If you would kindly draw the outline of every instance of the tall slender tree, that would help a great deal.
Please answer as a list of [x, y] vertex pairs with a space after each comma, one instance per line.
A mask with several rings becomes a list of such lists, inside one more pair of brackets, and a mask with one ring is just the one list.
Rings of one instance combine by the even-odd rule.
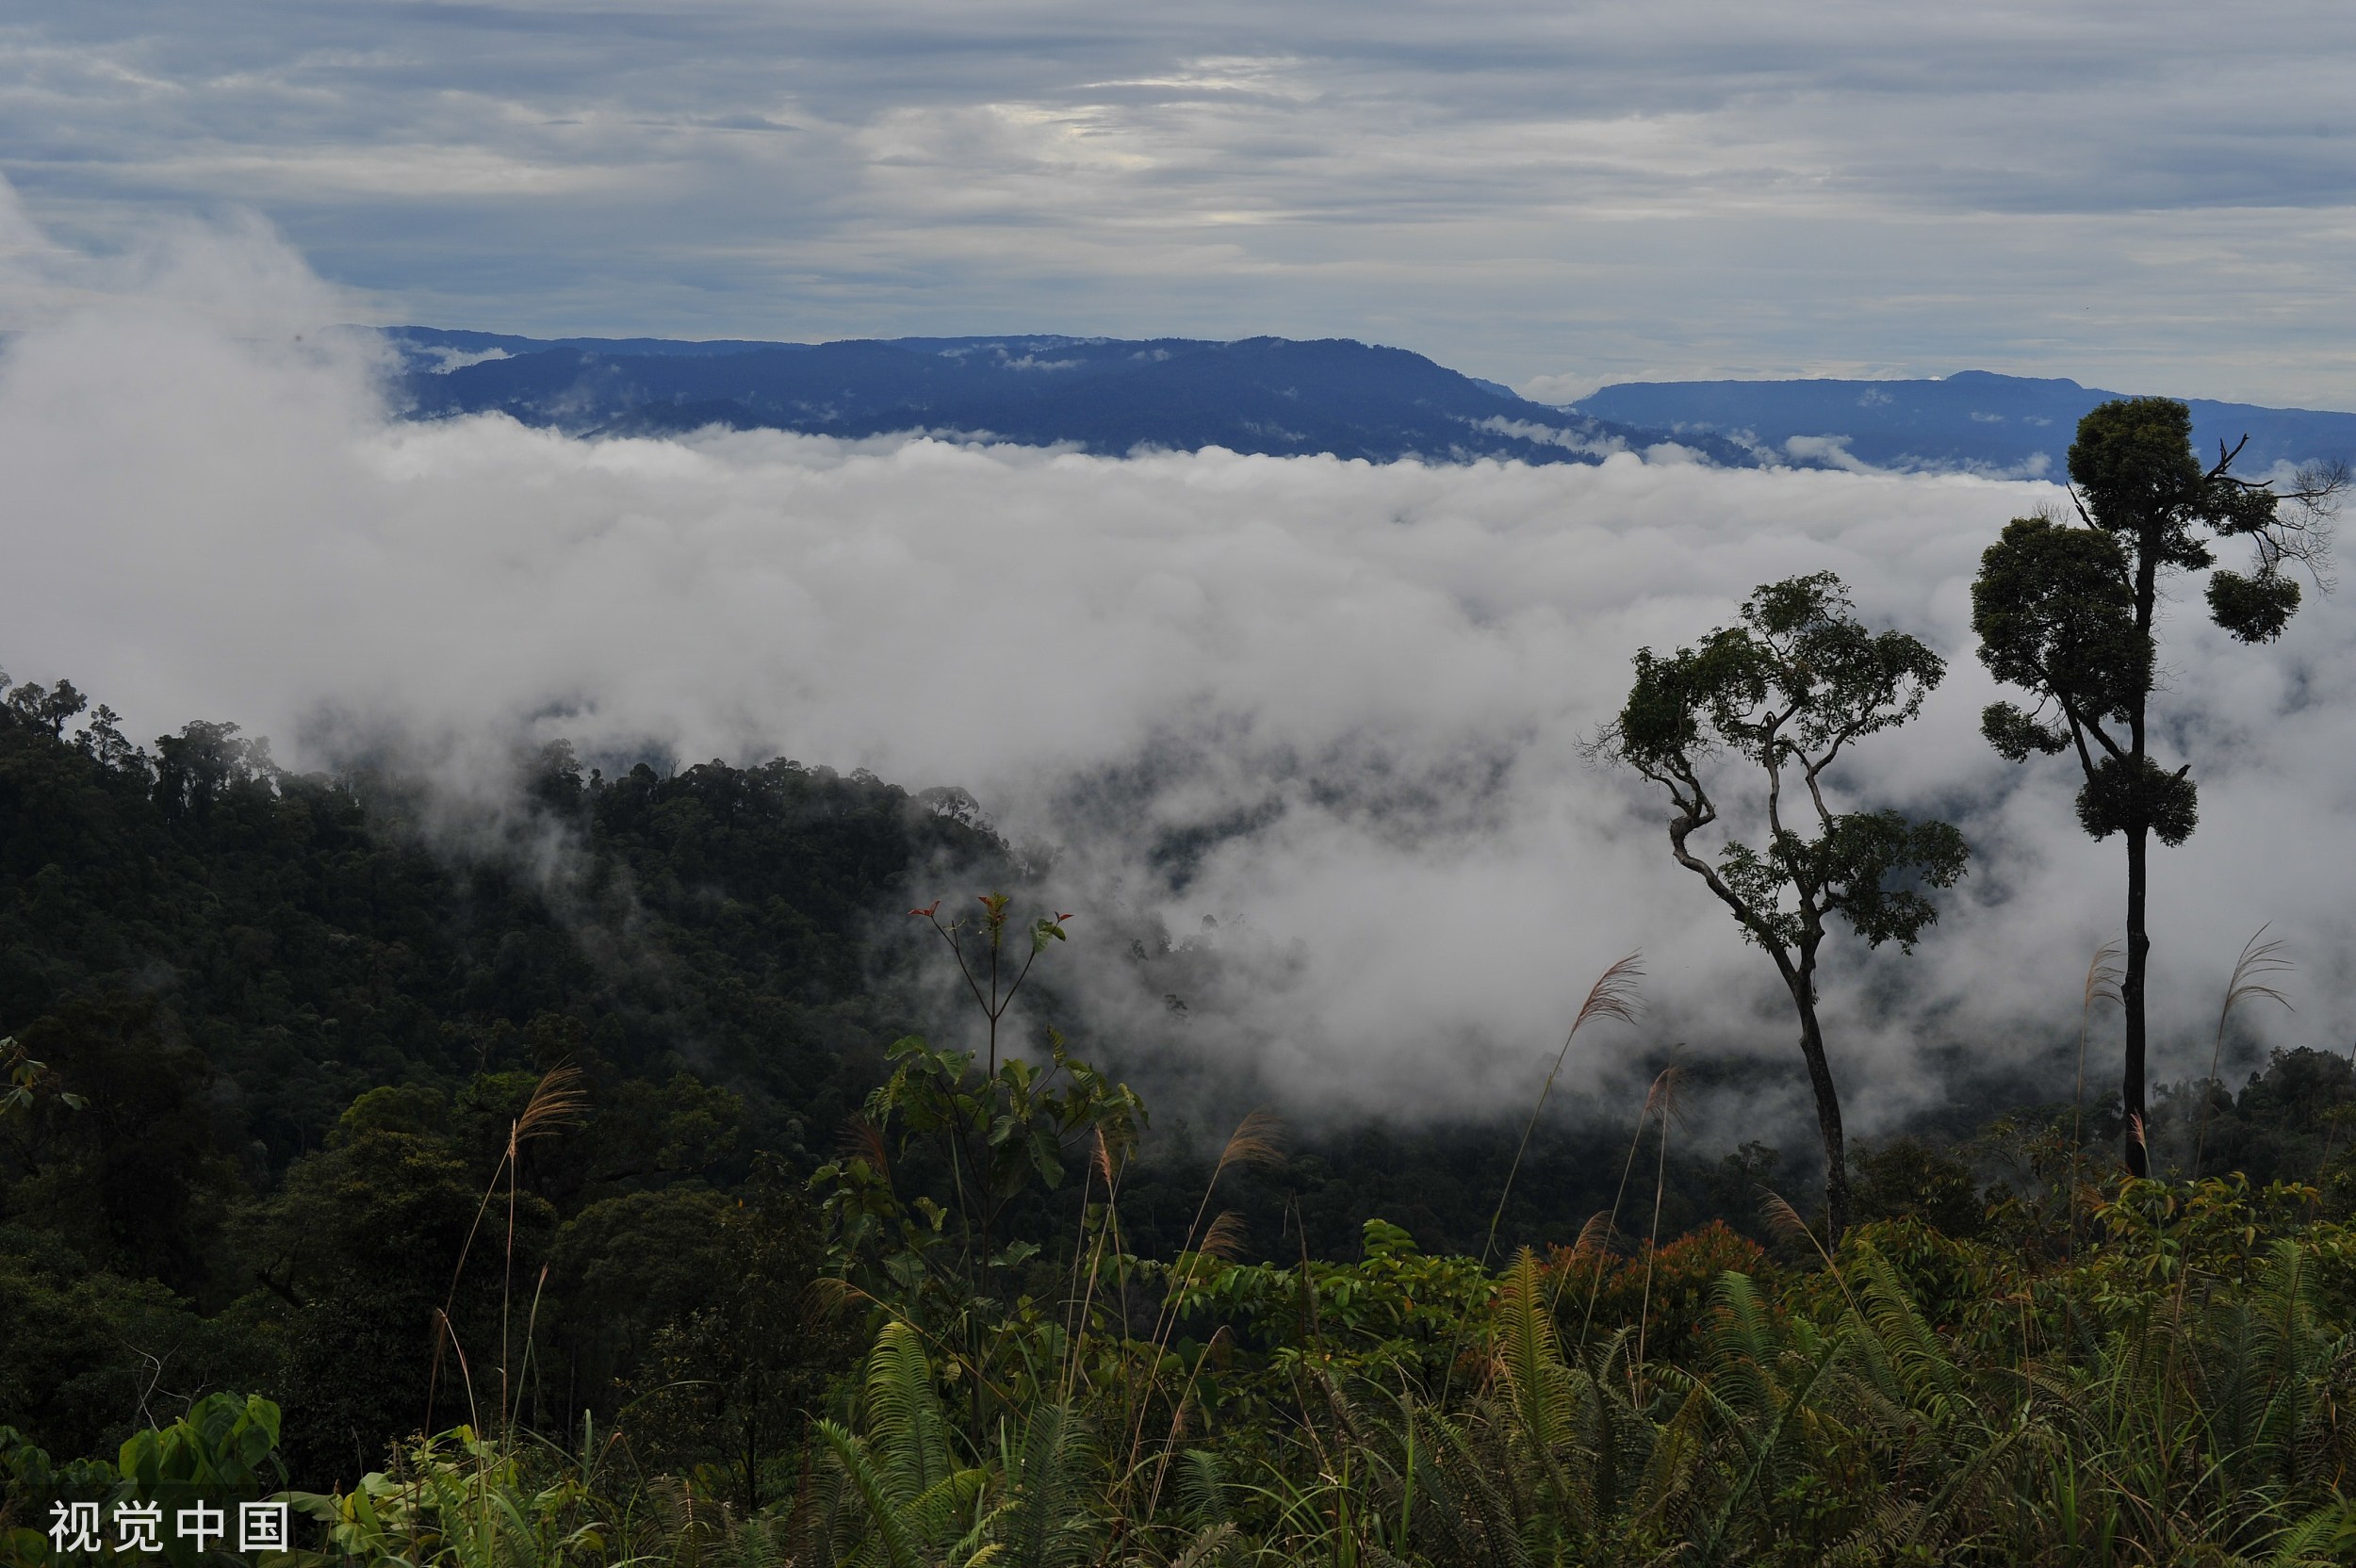
[[2256, 547], [2252, 571], [2211, 570], [2205, 595], [2212, 621], [2240, 642], [2267, 643], [2281, 636], [2302, 596], [2288, 568], [2302, 565], [2325, 591], [2332, 514], [2348, 477], [2345, 464], [2310, 468], [2281, 490], [2232, 473], [2240, 445], [2205, 466], [2193, 450], [2187, 405], [2164, 398], [2106, 401], [2082, 418], [2068, 459], [2074, 520], [2052, 514], [2014, 519], [1985, 554], [1973, 590], [1973, 623], [1982, 661], [1999, 680], [2029, 691], [2031, 706], [1999, 701], [1983, 711], [1983, 732], [2000, 753], [2014, 761], [2069, 751], [2083, 771], [2076, 814], [2091, 838], [2124, 837], [2127, 864], [2127, 947], [2120, 992], [2125, 1021], [2124, 1101], [2127, 1167], [2138, 1176], [2149, 1172], [2141, 1129], [2146, 1111], [2147, 985], [2151, 947], [2147, 918], [2149, 841], [2179, 846], [2198, 825], [2198, 793], [2187, 763], [2171, 770], [2151, 755], [2148, 720], [2157, 664], [2157, 612], [2172, 576], [2214, 568], [2213, 541], [2247, 537]]
[[[1957, 829], [1939, 820], [1911, 822], [1894, 809], [1839, 811], [1832, 805], [1830, 771], [1857, 740], [1908, 722], [1944, 675], [1944, 662], [1919, 640], [1895, 630], [1872, 632], [1855, 618], [1847, 590], [1835, 575], [1823, 572], [1759, 587], [1742, 608], [1742, 625], [1713, 630], [1696, 647], [1664, 658], [1641, 649], [1628, 703], [1592, 745], [1593, 754], [1630, 766], [1667, 792], [1673, 811], [1667, 825], [1673, 857], [1725, 904], [1748, 939], [1768, 953], [1792, 1002], [1824, 1149], [1829, 1229], [1836, 1238], [1850, 1219], [1847, 1163], [1839, 1097], [1818, 1014], [1817, 973], [1830, 918], [1837, 916], [1873, 947], [1894, 939], [1907, 952], [1938, 913], [1922, 888], [1950, 888], [1964, 873], [1968, 851]], [[1721, 759], [1740, 759], [1754, 796], [1753, 819], [1767, 831], [1763, 850], [1729, 840], [1714, 863], [1696, 853], [1692, 836], [1722, 819], [1711, 780], [1724, 774]]]

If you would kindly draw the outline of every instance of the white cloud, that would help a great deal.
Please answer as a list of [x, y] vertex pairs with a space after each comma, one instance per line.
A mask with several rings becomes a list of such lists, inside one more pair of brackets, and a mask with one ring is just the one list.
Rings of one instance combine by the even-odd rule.
[[1593, 394], [1604, 384], [1595, 377], [1577, 371], [1535, 376], [1522, 382], [1516, 389], [1523, 398], [1541, 403], [1568, 405]]
[[2356, 13], [2335, 0], [1922, 8], [1841, 0], [1703, 0], [1678, 7], [1310, 0], [1119, 8], [1070, 1], [538, 5], [223, 0], [200, 8], [48, 7], [0, 30], [0, 168], [77, 237], [117, 237], [155, 209], [251, 202], [388, 317], [510, 330], [800, 337], [1002, 331], [1352, 335], [1400, 343], [1494, 380], [2013, 369], [2139, 390], [2350, 407], [2356, 384], [2341, 346], [2356, 186], [2348, 96]]
[[1847, 449], [1850, 437], [1843, 435], [1795, 435], [1786, 438], [1784, 445], [1787, 454], [1794, 459], [1853, 472], [1867, 472], [1869, 466], [1854, 456]]
[[[962, 783], [1013, 833], [1057, 842], [1079, 948], [1066, 967], [1121, 1041], [1345, 1108], [1479, 1109], [1526, 1096], [1585, 985], [1612, 956], [1644, 948], [1659, 1012], [1642, 1035], [1597, 1035], [1577, 1060], [1582, 1083], [1646, 1042], [1789, 1053], [1771, 972], [1666, 853], [1657, 805], [1582, 764], [1577, 743], [1612, 711], [1637, 645], [1672, 646], [1724, 620], [1752, 584], [1804, 569], [1841, 572], [1868, 614], [1926, 636], [1955, 662], [1924, 721], [1861, 757], [1852, 783], [1879, 801], [1961, 813], [1980, 858], [1950, 914], [1913, 959], [1839, 953], [1828, 989], [1839, 1060], [1861, 1119], [1935, 1089], [1915, 1069], [1925, 1048], [1960, 1041], [1988, 1059], [2066, 1037], [2085, 954], [2118, 923], [2119, 852], [2076, 834], [2064, 771], [2007, 769], [1977, 739], [1974, 714], [1992, 694], [1970, 655], [1967, 582], [1994, 531], [2051, 491], [1976, 477], [1728, 471], [1616, 456], [1596, 466], [1440, 468], [1199, 453], [1127, 459], [749, 433], [680, 443], [575, 441], [489, 416], [419, 428], [385, 422], [358, 366], [320, 356], [270, 316], [288, 300], [335, 311], [288, 253], [250, 233], [158, 245], [135, 294], [70, 310], [14, 341], [1, 364], [1, 659], [19, 678], [68, 675], [150, 734], [192, 716], [238, 719], [293, 758], [354, 727], [399, 732], [454, 773], [522, 735], [744, 760], [783, 753], [908, 784]], [[2307, 971], [2281, 1039], [2339, 1045], [2356, 1016], [2346, 890], [2355, 856], [2356, 612], [2319, 602], [2279, 648], [2242, 650], [2173, 612], [2169, 731], [2203, 781], [2203, 828], [2188, 848], [2156, 857], [2157, 1024], [2170, 1072], [2184, 1072], [2231, 954], [2262, 919], [2292, 936]], [[1192, 938], [1209, 916], [1217, 950], [1135, 971], [1104, 934], [1154, 922]], [[1183, 883], [1153, 858], [1189, 828], [1205, 846]], [[1867, 1004], [1869, 972], [1895, 1010]]]

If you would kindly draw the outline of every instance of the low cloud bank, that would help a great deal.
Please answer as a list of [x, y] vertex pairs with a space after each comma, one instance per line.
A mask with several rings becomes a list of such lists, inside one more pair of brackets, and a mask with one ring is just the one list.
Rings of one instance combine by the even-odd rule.
[[[1974, 870], [1915, 957], [1841, 948], [1827, 980], [1837, 1066], [1863, 1123], [1936, 1094], [1929, 1054], [1960, 1044], [1983, 1061], [2040, 1052], [2070, 1036], [2086, 954], [2119, 923], [2119, 851], [2077, 833], [2064, 768], [2011, 769], [1979, 741], [1974, 715], [1993, 694], [1970, 651], [1967, 588], [1981, 548], [2052, 489], [1964, 476], [1728, 471], [1616, 456], [1595, 467], [1383, 466], [1207, 452], [1112, 461], [1031, 450], [741, 433], [678, 441], [577, 441], [489, 416], [418, 427], [385, 418], [363, 365], [316, 347], [335, 302], [284, 284], [301, 270], [264, 238], [215, 236], [105, 294], [69, 302], [15, 336], [1, 362], [0, 662], [20, 679], [68, 675], [150, 736], [190, 716], [237, 719], [297, 764], [326, 764], [357, 737], [399, 736], [452, 790], [484, 790], [517, 740], [570, 739], [586, 751], [859, 765], [909, 787], [962, 784], [1012, 839], [1048, 845], [1079, 951], [1055, 959], [1124, 1054], [1347, 1113], [1454, 1116], [1527, 1103], [1589, 981], [1613, 956], [1643, 948], [1654, 1010], [1644, 1028], [1582, 1036], [1573, 1084], [1603, 1085], [1642, 1050], [1796, 1052], [1771, 970], [1666, 851], [1661, 810], [1627, 779], [1590, 770], [1578, 743], [1614, 710], [1638, 645], [1674, 646], [1726, 620], [1753, 584], [1804, 570], [1841, 573], [1868, 618], [1922, 634], [1953, 662], [1922, 721], [1859, 754], [1852, 796], [1956, 818], [1974, 845]], [[2246, 651], [2208, 631], [2191, 597], [2170, 611], [2166, 739], [2202, 781], [2202, 828], [2187, 848], [2155, 857], [2155, 1024], [2170, 1076], [2203, 1064], [2217, 990], [2244, 937], [2270, 919], [2299, 958], [2296, 1018], [2263, 1021], [2271, 1039], [2345, 1049], [2356, 1010], [2348, 892], [2356, 825], [2356, 619], [2344, 598], [2313, 603], [2280, 647]]]

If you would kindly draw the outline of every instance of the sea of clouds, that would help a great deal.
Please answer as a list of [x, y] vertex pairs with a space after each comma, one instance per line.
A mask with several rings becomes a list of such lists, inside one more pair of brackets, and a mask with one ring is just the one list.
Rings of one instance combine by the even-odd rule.
[[[516, 743], [567, 737], [586, 754], [755, 760], [782, 754], [919, 788], [962, 785], [1011, 840], [1044, 847], [1077, 951], [1055, 955], [1095, 1030], [1129, 1055], [1335, 1112], [1455, 1116], [1528, 1102], [1595, 972], [1625, 952], [1644, 953], [1648, 1019], [1580, 1037], [1571, 1086], [1616, 1087], [1629, 1062], [1669, 1045], [1792, 1057], [1793, 1027], [1770, 967], [1667, 852], [1662, 809], [1635, 781], [1589, 767], [1579, 744], [1614, 711], [1638, 646], [1670, 647], [1728, 619], [1752, 585], [1805, 570], [1841, 573], [1868, 619], [1914, 631], [1948, 655], [1951, 674], [1916, 726], [1863, 747], [1841, 782], [1846, 799], [1951, 815], [1973, 843], [1973, 870], [1914, 956], [1835, 944], [1824, 981], [1834, 1052], [1855, 1119], [1868, 1127], [1941, 1092], [1928, 1061], [1958, 1047], [1983, 1067], [2072, 1041], [2087, 955], [2121, 923], [2120, 851], [2080, 835], [2066, 764], [2008, 767], [1976, 735], [1976, 712], [1996, 694], [1972, 656], [1967, 591], [1979, 554], [2004, 522], [2060, 493], [1982, 478], [1724, 470], [1621, 456], [1594, 466], [1427, 466], [1199, 453], [1109, 460], [1042, 450], [741, 433], [677, 441], [569, 439], [492, 416], [421, 426], [387, 415], [365, 344], [321, 330], [346, 307], [266, 233], [190, 227], [103, 263], [58, 253], [17, 215], [4, 215], [13, 332], [0, 364], [0, 662], [18, 679], [69, 677], [147, 738], [196, 716], [240, 721], [295, 766], [328, 766], [355, 737], [395, 738], [457, 797], [483, 798]], [[2190, 761], [2202, 787], [2202, 826], [2188, 847], [2154, 856], [2154, 1024], [2165, 1077], [2203, 1067], [2226, 970], [2261, 922], [2290, 941], [2297, 1015], [2255, 1019], [2249, 1042], [2347, 1048], [2356, 1015], [2348, 885], [2356, 850], [2356, 619], [2346, 598], [2314, 600], [2281, 645], [2245, 650], [2207, 629], [2191, 594], [2169, 610], [2163, 751]], [[1141, 930], [1179, 949], [1143, 964], [1127, 956]]]

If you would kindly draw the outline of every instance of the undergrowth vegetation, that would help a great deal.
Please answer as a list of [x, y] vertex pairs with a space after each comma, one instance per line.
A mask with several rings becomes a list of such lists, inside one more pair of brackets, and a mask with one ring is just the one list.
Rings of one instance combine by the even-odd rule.
[[[2346, 1217], [2346, 1153], [2315, 1184], [2135, 1179], [2100, 1167], [2067, 1126], [2010, 1129], [2022, 1177], [1958, 1205], [1952, 1162], [1889, 1154], [1857, 1184], [1870, 1209], [1828, 1251], [1801, 1214], [1762, 1189], [1772, 1246], [1714, 1224], [1673, 1239], [1652, 1232], [1637, 1149], [1673, 1115], [1674, 1080], [1655, 1086], [1619, 1209], [1594, 1216], [1575, 1243], [1499, 1260], [1427, 1255], [1398, 1226], [1368, 1220], [1357, 1260], [1245, 1261], [1219, 1195], [1241, 1171], [1282, 1161], [1278, 1128], [1255, 1115], [1230, 1136], [1175, 1255], [1139, 1256], [1123, 1236], [1121, 1196], [1147, 1119], [1136, 1096], [1052, 1043], [1042, 1064], [902, 1043], [840, 1158], [818, 1168], [794, 1221], [815, 1252], [804, 1285], [768, 1293], [740, 1331], [840, 1372], [812, 1379], [765, 1498], [719, 1461], [670, 1471], [645, 1464], [633, 1411], [611, 1427], [532, 1414], [533, 1287], [497, 1254], [521, 1206], [502, 1162], [477, 1205], [489, 1303], [469, 1344], [445, 1312], [447, 1364], [468, 1419], [399, 1443], [353, 1486], [286, 1494], [307, 1524], [299, 1561], [387, 1564], [872, 1565], [908, 1568], [1247, 1564], [2322, 1563], [2356, 1561], [2356, 1511], [2344, 1492], [2356, 1449], [2356, 1230]], [[106, 1461], [55, 1462], [18, 1432], [0, 1431], [11, 1561], [55, 1561], [32, 1511], [49, 1498], [145, 1495], [160, 1477], [249, 1496], [285, 1487], [274, 1404], [219, 1394]], [[510, 1124], [510, 1153], [567, 1133], [580, 1109], [574, 1075], [549, 1072]], [[1068, 1224], [1053, 1247], [993, 1233], [994, 1216], [1059, 1194]], [[979, 974], [1005, 946], [1052, 942], [1052, 922], [1011, 931], [999, 900], [970, 935]]]

